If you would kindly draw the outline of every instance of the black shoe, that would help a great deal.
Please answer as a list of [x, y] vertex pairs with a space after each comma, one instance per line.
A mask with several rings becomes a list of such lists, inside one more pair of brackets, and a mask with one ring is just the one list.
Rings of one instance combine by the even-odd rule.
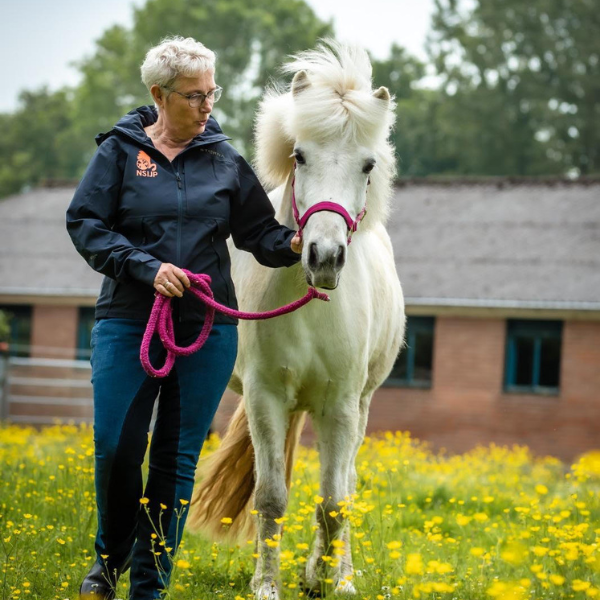
[[116, 583], [114, 573], [111, 576], [103, 565], [95, 562], [83, 581], [80, 588], [79, 595], [80, 600], [113, 600], [115, 596], [115, 591]]
[[114, 570], [109, 573], [105, 565], [95, 562], [83, 581], [80, 588], [79, 595], [80, 600], [113, 600], [115, 596], [116, 585], [121, 574], [128, 570], [131, 564], [131, 554], [120, 569]]

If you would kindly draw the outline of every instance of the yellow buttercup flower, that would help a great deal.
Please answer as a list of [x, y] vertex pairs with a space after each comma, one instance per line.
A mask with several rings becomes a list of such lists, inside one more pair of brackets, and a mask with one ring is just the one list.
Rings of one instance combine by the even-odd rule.
[[424, 570], [424, 566], [422, 556], [417, 553], [412, 553], [407, 556], [407, 560], [406, 564], [405, 569], [406, 574], [413, 575], [419, 575], [423, 574]]
[[462, 514], [458, 514], [456, 517], [456, 521], [459, 526], [465, 526], [469, 524], [471, 522], [472, 518], [468, 516], [466, 516]]
[[575, 579], [572, 583], [572, 589], [575, 591], [584, 591], [591, 587], [591, 583], [586, 581], [583, 581], [579, 579]]

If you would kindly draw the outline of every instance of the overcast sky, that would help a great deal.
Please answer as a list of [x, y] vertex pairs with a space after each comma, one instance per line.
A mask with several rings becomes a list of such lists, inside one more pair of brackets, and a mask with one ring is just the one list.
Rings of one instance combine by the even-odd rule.
[[[115, 23], [131, 27], [133, 15], [132, 7], [144, 5], [144, 0], [104, 0], [97, 2], [82, 0], [3, 0], [0, 4], [0, 76], [2, 91], [0, 98], [0, 112], [8, 112], [16, 109], [18, 94], [23, 89], [36, 89], [45, 84], [52, 89], [78, 83], [80, 74], [70, 64], [94, 52], [94, 41], [99, 38], [104, 30]], [[353, 41], [362, 44], [378, 58], [386, 57], [392, 42], [396, 42], [421, 58], [425, 57], [423, 46], [433, 6], [433, 0], [306, 0], [322, 20], [333, 20], [337, 38], [343, 41]]]

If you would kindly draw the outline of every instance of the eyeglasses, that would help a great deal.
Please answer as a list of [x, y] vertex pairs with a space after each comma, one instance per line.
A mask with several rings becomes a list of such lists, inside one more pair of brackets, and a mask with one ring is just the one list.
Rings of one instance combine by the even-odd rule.
[[206, 99], [213, 104], [219, 100], [223, 90], [219, 85], [216, 89], [212, 90], [206, 94], [200, 93], [188, 94], [184, 94], [172, 88], [165, 86], [161, 86], [163, 88], [180, 95], [187, 99], [190, 107], [195, 108], [200, 107]]

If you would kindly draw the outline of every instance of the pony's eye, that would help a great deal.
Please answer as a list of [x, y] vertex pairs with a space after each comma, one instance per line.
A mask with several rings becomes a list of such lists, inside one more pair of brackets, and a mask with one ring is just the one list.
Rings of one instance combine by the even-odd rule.
[[300, 151], [296, 150], [294, 153], [295, 158], [297, 163], [300, 164], [305, 164], [305, 159], [303, 155]]
[[375, 161], [374, 160], [372, 161], [367, 162], [363, 168], [363, 173], [367, 174], [371, 173], [375, 165]]

